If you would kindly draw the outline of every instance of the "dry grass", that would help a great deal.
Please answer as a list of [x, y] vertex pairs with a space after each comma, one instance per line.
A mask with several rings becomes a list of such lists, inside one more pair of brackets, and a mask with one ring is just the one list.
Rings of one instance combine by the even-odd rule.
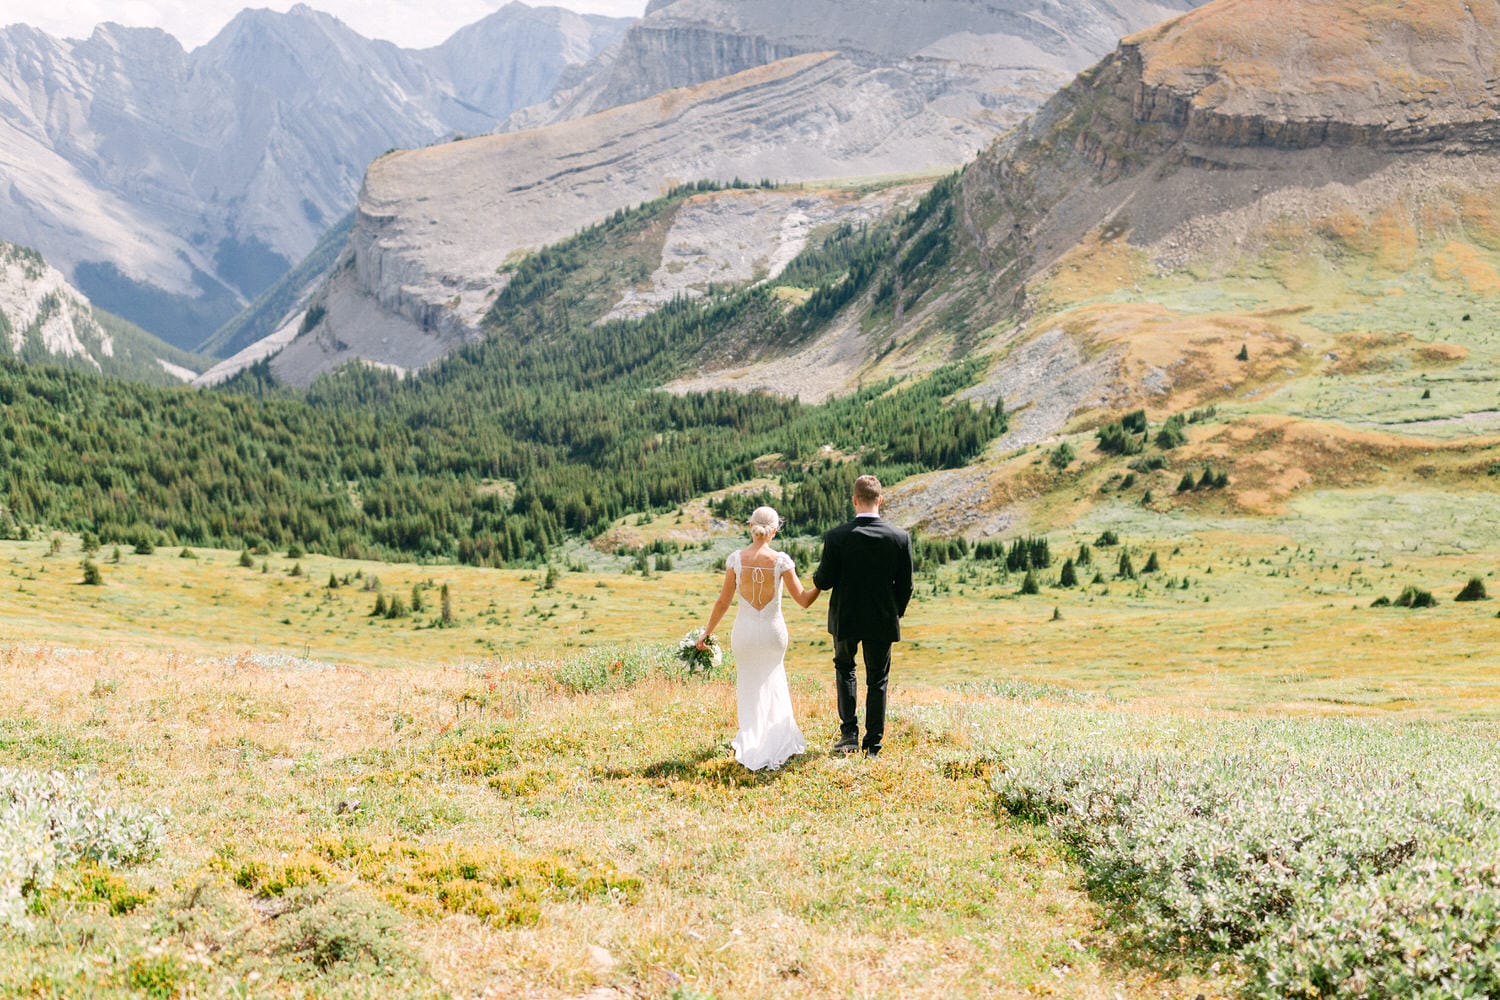
[[[723, 752], [734, 718], [731, 683], [654, 677], [626, 690], [573, 697], [555, 691], [544, 670], [493, 663], [468, 671], [413, 666], [364, 672], [163, 656], [8, 646], [0, 655], [4, 704], [0, 758], [28, 767], [97, 767], [114, 796], [172, 810], [171, 836], [158, 862], [126, 875], [129, 885], [154, 888], [151, 905], [110, 920], [60, 907], [36, 940], [0, 942], [0, 982], [8, 995], [27, 994], [27, 983], [61, 985], [67, 995], [125, 995], [126, 969], [144, 953], [182, 957], [178, 986], [196, 995], [224, 995], [253, 970], [265, 995], [429, 995], [571, 997], [608, 987], [621, 996], [664, 996], [681, 987], [698, 996], [1194, 996], [1212, 984], [1174, 979], [1109, 958], [1110, 938], [1054, 845], [1031, 829], [995, 818], [982, 747], [1017, 703], [928, 689], [903, 691], [887, 755], [878, 760], [831, 758], [822, 749], [835, 735], [826, 690], [798, 683], [794, 701], [815, 750], [777, 774], [748, 775]], [[334, 970], [313, 976], [252, 945], [275, 918], [281, 886], [317, 883], [397, 906], [419, 961], [404, 982]], [[534, 883], [516, 920], [485, 902], [523, 877], [501, 871], [607, 872], [621, 891], [562, 890], [552, 874]], [[88, 917], [98, 959], [77, 970], [55, 935]], [[441, 860], [467, 861], [480, 873], [468, 883]]]
[[[1085, 487], [1090, 495], [1050, 537], [1058, 561], [1111, 526], [1140, 568], [1154, 550], [1161, 572], [1116, 580], [1117, 549], [1096, 546], [1081, 589], [1056, 588], [1054, 564], [1038, 597], [1017, 597], [1019, 577], [970, 561], [925, 569], [897, 658], [888, 753], [875, 761], [827, 756], [836, 731], [820, 611], [791, 614], [793, 700], [813, 750], [780, 773], [748, 775], [724, 751], [735, 721], [732, 683], [656, 673], [580, 695], [558, 682], [569, 658], [608, 657], [619, 642], [667, 645], [702, 617], [716, 580], [704, 567], [653, 576], [571, 572], [546, 591], [540, 573], [301, 560], [309, 578], [237, 567], [237, 553], [127, 555], [105, 567], [104, 589], [79, 585], [75, 539], [0, 544], [10, 581], [0, 592], [0, 764], [96, 770], [112, 799], [171, 810], [170, 836], [158, 862], [123, 874], [127, 890], [152, 889], [147, 905], [111, 917], [64, 884], [34, 935], [0, 942], [0, 990], [19, 995], [135, 996], [131, 981], [156, 968], [184, 995], [233, 996], [254, 973], [256, 996], [414, 996], [659, 997], [1059, 996], [1108, 998], [1222, 995], [1228, 980], [1175, 976], [1122, 954], [1074, 868], [1042, 832], [995, 816], [987, 781], [1001, 734], [1047, 740], [1056, 702], [1151, 724], [1205, 714], [1346, 715], [1428, 720], [1500, 719], [1494, 608], [1450, 600], [1470, 575], [1500, 575], [1500, 534], [1481, 517], [1495, 490], [1474, 443], [1427, 450], [1432, 486], [1398, 488], [1415, 452], [1404, 437], [1339, 433], [1300, 421], [1261, 419], [1195, 426], [1183, 453], [1237, 463], [1275, 454], [1314, 476], [1368, 477], [1372, 460], [1394, 469], [1366, 490], [1296, 491], [1278, 516], [1242, 517], [1235, 494], [1193, 496], [1162, 512], [1096, 488], [1110, 473], [1107, 461], [1068, 473], [1025, 465], [1057, 494]], [[299, 885], [394, 913], [414, 957], [387, 971], [340, 965], [322, 972], [288, 960], [274, 945]], [[448, 630], [366, 618], [372, 593], [324, 585], [359, 571], [398, 593], [427, 578], [453, 586], [456, 624]], [[1439, 607], [1417, 612], [1368, 606], [1412, 583], [1434, 591]], [[1443, 483], [1467, 475], [1466, 493]]]

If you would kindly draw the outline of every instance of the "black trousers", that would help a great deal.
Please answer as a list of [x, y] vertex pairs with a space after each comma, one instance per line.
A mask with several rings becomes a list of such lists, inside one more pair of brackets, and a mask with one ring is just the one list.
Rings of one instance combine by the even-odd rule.
[[855, 740], [860, 737], [857, 714], [857, 681], [855, 671], [856, 651], [862, 644], [866, 678], [865, 734], [861, 747], [867, 751], [881, 749], [885, 722], [887, 686], [892, 646], [891, 641], [851, 639], [834, 641], [834, 663], [836, 675], [837, 701], [842, 739]]

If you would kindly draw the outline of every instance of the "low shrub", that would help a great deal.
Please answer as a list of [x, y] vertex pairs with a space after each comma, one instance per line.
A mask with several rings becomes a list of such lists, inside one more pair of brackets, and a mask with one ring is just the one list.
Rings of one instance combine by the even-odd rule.
[[332, 891], [318, 887], [297, 890], [286, 897], [290, 909], [278, 919], [278, 931], [273, 948], [278, 955], [326, 972], [339, 965], [354, 964], [372, 971], [389, 971], [411, 966], [414, 955], [403, 939], [400, 917], [391, 906], [351, 891]]
[[664, 649], [605, 649], [579, 653], [558, 665], [552, 675], [561, 687], [572, 693], [585, 694], [597, 691], [629, 687], [654, 674], [677, 676], [687, 669], [675, 658], [675, 650]]
[[165, 818], [162, 814], [100, 803], [97, 789], [81, 776], [0, 768], [0, 926], [25, 926], [27, 908], [38, 892], [52, 886], [60, 870], [86, 860], [108, 868], [139, 862], [155, 854]]
[[1500, 879], [1494, 859], [1500, 855], [1500, 799], [1491, 777], [1500, 763], [1500, 749], [1489, 739], [1427, 727], [1336, 721], [1173, 721], [1143, 733], [1139, 718], [1103, 718], [1096, 712], [1037, 744], [996, 749], [1003, 766], [992, 780], [1000, 808], [1050, 827], [1084, 867], [1088, 889], [1114, 911], [1129, 943], [1173, 955], [1232, 956], [1248, 975], [1247, 994], [1259, 998], [1495, 996], [1500, 977]]

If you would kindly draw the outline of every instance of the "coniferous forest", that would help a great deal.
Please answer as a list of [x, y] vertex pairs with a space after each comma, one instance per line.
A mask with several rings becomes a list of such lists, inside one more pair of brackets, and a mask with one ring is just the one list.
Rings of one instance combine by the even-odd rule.
[[[917, 382], [869, 385], [852, 395], [815, 406], [762, 394], [719, 392], [673, 395], [654, 388], [685, 370], [715, 342], [739, 335], [763, 344], [791, 343], [909, 262], [921, 268], [951, 220], [951, 184], [944, 183], [894, 226], [842, 229], [797, 260], [782, 279], [812, 290], [804, 305], [788, 309], [766, 285], [673, 302], [644, 319], [598, 323], [629, 259], [612, 253], [690, 193], [683, 190], [616, 216], [518, 264], [490, 314], [488, 338], [411, 377], [351, 366], [301, 392], [277, 385], [262, 364], [215, 391], [144, 387], [68, 370], [0, 362], [0, 502], [0, 533], [37, 525], [96, 534], [102, 542], [304, 548], [349, 557], [452, 559], [484, 565], [534, 562], [570, 535], [590, 536], [627, 513], [664, 508], [751, 477], [756, 458], [779, 453], [789, 495], [781, 503], [797, 534], [817, 534], [845, 516], [850, 479], [859, 471], [874, 471], [889, 483], [921, 470], [959, 466], [977, 455], [1006, 425], [1001, 408], [952, 401], [983, 369], [978, 361], [958, 361]], [[858, 457], [858, 467], [820, 457], [824, 446]], [[915, 273], [900, 276], [909, 296], [923, 284]], [[916, 242], [929, 247], [921, 255], [900, 252]]]

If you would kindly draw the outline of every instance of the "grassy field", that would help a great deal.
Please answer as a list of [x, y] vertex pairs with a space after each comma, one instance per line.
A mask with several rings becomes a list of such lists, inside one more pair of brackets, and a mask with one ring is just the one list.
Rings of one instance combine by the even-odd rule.
[[[735, 723], [732, 677], [682, 677], [667, 651], [706, 614], [728, 537], [678, 556], [671, 572], [626, 573], [632, 560], [577, 550], [549, 589], [543, 572], [262, 557], [215, 550], [99, 553], [102, 586], [83, 585], [77, 538], [0, 543], [0, 767], [87, 772], [91, 801], [165, 811], [159, 855], [121, 870], [63, 866], [53, 886], [31, 896], [31, 929], [0, 934], [0, 993], [22, 996], [262, 996], [815, 997], [916, 996], [1212, 997], [1236, 992], [1241, 958], [1143, 953], [1061, 834], [1000, 811], [992, 783], [1022, 746], [1062, 755], [1070, 734], [1099, 731], [1123, 746], [1170, 744], [1239, 720], [1347, 717], [1353, 725], [1432, 725], [1490, 746], [1500, 714], [1500, 623], [1493, 603], [1451, 600], [1472, 575], [1495, 587], [1500, 555], [1483, 497], [1350, 492], [1299, 496], [1279, 517], [1244, 518], [1228, 506], [1164, 512], [1104, 501], [1049, 539], [1056, 561], [1091, 546], [1081, 588], [1057, 588], [1055, 563], [1039, 595], [1019, 596], [1020, 575], [974, 560], [924, 568], [894, 674], [892, 735], [879, 761], [829, 756], [836, 731], [821, 610], [790, 613], [792, 694], [811, 752], [778, 773], [749, 775], [725, 751]], [[385, 596], [420, 594], [425, 609], [402, 619], [371, 618], [374, 576]], [[1434, 609], [1371, 608], [1411, 583], [1434, 592]], [[1155, 552], [1160, 570], [1118, 578], [1122, 551], [1139, 571]], [[450, 587], [451, 626], [438, 628], [442, 585]], [[1375, 525], [1357, 538], [1338, 528], [1357, 516]], [[1410, 517], [1427, 526], [1417, 537], [1398, 526]]]

